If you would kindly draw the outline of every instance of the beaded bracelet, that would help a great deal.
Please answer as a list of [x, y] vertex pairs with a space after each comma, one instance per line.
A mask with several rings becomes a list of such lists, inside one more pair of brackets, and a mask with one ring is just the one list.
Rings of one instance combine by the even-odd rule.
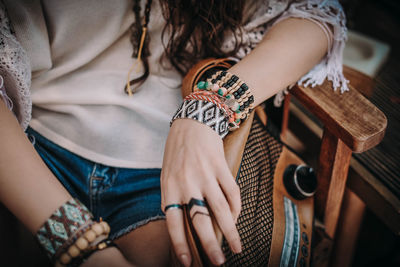
[[254, 107], [254, 97], [251, 93], [248, 86], [236, 76], [226, 71], [218, 71], [205, 81], [200, 81], [195, 85], [194, 92], [185, 97], [184, 101], [171, 120], [171, 126], [173, 121], [179, 118], [188, 118], [196, 120], [211, 127], [214, 130], [224, 139], [229, 130], [233, 130], [238, 128], [241, 122], [245, 120]]
[[229, 126], [231, 130], [237, 128], [247, 117], [254, 107], [254, 97], [251, 93], [248, 86], [236, 76], [226, 71], [218, 71], [205, 81], [201, 81], [197, 83], [194, 89], [211, 91], [223, 98], [223, 102], [235, 113], [234, 121], [230, 120]]
[[109, 239], [105, 239], [96, 245], [90, 248], [92, 249], [88, 250], [87, 250], [82, 254], [78, 257], [73, 259], [66, 265], [61, 264], [60, 262], [56, 262], [55, 267], [62, 267], [66, 266], [71, 267], [76, 267], [80, 266], [86, 261], [87, 261], [90, 256], [94, 253], [98, 251], [103, 250], [110, 247], [117, 247], [117, 246], [113, 241]]
[[110, 232], [110, 228], [107, 223], [102, 221], [98, 223], [92, 221], [93, 216], [87, 208], [77, 199], [69, 200], [56, 210], [38, 231], [36, 237], [48, 256], [59, 264], [66, 265], [74, 258], [80, 257], [83, 253], [108, 237], [108, 233]]
[[95, 223], [77, 239], [75, 243], [68, 247], [68, 249], [62, 253], [58, 260], [61, 265], [66, 265], [78, 258], [78, 259], [83, 257], [87, 254], [94, 250], [98, 250], [98, 246], [105, 240], [107, 239], [110, 231], [110, 228], [106, 222], [102, 221], [98, 223]]

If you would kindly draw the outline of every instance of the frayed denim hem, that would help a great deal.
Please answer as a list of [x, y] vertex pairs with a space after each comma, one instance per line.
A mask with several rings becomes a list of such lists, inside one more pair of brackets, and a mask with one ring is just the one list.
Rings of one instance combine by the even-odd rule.
[[124, 235], [150, 222], [164, 219], [165, 221], [166, 216], [164, 215], [157, 215], [141, 221], [140, 221], [125, 228], [114, 234], [109, 237], [111, 240], [115, 240]]

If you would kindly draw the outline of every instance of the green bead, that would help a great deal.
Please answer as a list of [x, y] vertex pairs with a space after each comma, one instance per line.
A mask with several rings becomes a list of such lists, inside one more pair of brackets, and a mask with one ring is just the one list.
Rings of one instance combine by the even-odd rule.
[[226, 99], [230, 99], [231, 97], [231, 95], [229, 93], [226, 97]]
[[237, 123], [241, 123], [239, 122], [242, 120], [238, 119], [234, 121]]
[[235, 112], [238, 113], [242, 112], [240, 110], [240, 105], [239, 105]]
[[200, 83], [199, 81], [197, 85], [198, 89], [205, 89], [206, 87], [205, 86], [206, 82], [202, 81], [200, 81]]
[[205, 82], [204, 85], [204, 89], [208, 89], [208, 82]]
[[221, 89], [218, 90], [218, 95], [223, 96], [223, 90]]

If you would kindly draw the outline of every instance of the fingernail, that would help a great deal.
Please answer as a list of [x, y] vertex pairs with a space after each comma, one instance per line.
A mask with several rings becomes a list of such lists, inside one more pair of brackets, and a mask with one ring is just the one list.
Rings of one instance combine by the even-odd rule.
[[235, 242], [231, 245], [233, 246], [231, 247], [233, 252], [236, 253], [241, 253], [242, 249], [241, 244], [240, 242]]
[[221, 265], [225, 262], [225, 258], [223, 254], [217, 251], [213, 253], [212, 256], [214, 260], [214, 261], [217, 265]]
[[189, 257], [185, 254], [181, 254], [183, 255], [180, 255], [180, 259], [182, 263], [185, 267], [190, 267], [191, 262], [190, 261]]

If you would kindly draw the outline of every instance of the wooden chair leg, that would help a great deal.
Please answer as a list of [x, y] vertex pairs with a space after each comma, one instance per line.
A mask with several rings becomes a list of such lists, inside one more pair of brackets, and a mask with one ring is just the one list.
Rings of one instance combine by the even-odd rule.
[[345, 195], [343, 201], [342, 210], [339, 221], [335, 240], [332, 253], [331, 262], [332, 260], [331, 266], [338, 267], [347, 267], [351, 266], [360, 228], [365, 211], [366, 204], [354, 193], [350, 190], [346, 188]]
[[336, 228], [340, 213], [341, 206], [347, 178], [348, 170], [352, 153], [352, 150], [325, 127], [322, 140], [319, 164], [317, 176], [318, 176], [318, 190], [316, 196], [316, 210], [318, 218], [322, 218], [325, 225], [325, 231], [329, 238], [334, 239]]

